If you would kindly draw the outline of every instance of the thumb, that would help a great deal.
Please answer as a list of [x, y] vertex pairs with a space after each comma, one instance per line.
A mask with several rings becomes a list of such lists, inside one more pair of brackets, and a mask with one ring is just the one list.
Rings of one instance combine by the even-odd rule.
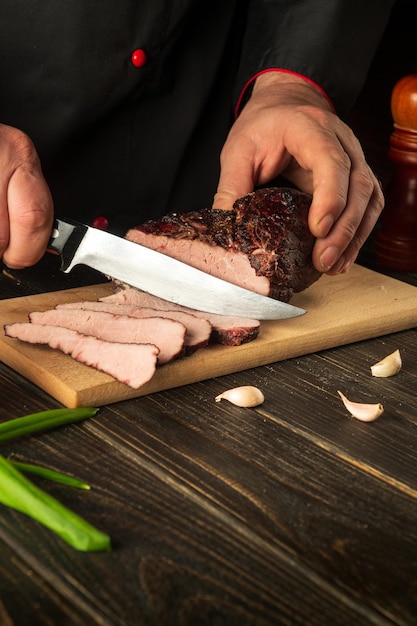
[[241, 150], [235, 151], [232, 145], [225, 144], [221, 157], [221, 168], [217, 190], [214, 198], [212, 207], [216, 209], [231, 210], [235, 201], [239, 198], [253, 191], [255, 184], [252, 159], [245, 157]]
[[53, 203], [50, 191], [40, 171], [30, 171], [24, 168], [18, 168], [14, 173], [9, 183], [8, 194], [8, 208], [10, 223], [10, 236], [8, 246], [3, 255], [3, 260], [8, 267], [18, 269], [35, 264], [43, 255], [47, 246], [51, 233], [53, 218]]

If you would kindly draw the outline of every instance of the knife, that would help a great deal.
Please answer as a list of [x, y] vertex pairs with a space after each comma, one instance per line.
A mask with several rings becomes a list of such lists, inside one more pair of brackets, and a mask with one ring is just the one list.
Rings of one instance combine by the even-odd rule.
[[296, 317], [305, 314], [305, 310], [256, 293], [213, 276], [166, 255], [102, 230], [68, 219], [55, 219], [51, 237], [48, 247], [59, 253], [61, 260], [61, 270], [67, 273], [77, 265], [86, 265], [112, 278], [166, 300], [193, 309], [221, 315], [234, 316], [262, 320], [272, 320]]

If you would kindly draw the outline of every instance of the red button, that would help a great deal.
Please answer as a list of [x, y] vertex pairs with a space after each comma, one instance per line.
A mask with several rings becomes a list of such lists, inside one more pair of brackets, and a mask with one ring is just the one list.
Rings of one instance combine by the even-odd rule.
[[131, 58], [132, 64], [136, 67], [142, 67], [146, 64], [147, 60], [147, 56], [144, 50], [139, 48], [132, 53]]
[[93, 220], [92, 225], [93, 227], [102, 230], [107, 230], [109, 225], [109, 221], [106, 217], [100, 216], [101, 217], [97, 217]]

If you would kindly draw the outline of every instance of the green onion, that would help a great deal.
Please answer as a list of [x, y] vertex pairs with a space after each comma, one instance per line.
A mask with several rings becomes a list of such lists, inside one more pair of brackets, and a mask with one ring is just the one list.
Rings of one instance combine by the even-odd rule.
[[25, 514], [39, 522], [54, 532], [75, 549], [82, 551], [111, 551], [110, 537], [97, 529], [48, 494], [37, 487], [9, 462], [4, 457], [0, 456], [0, 499], [1, 503]]
[[86, 419], [95, 415], [99, 409], [87, 407], [88, 408], [65, 409], [67, 408], [49, 410], [27, 415], [22, 417], [9, 420], [0, 424], [0, 442], [23, 436], [32, 434], [58, 427], [65, 424], [77, 422]]
[[81, 489], [90, 490], [90, 485], [76, 478], [66, 474], [40, 466], [21, 462], [10, 459], [8, 459], [11, 464], [20, 471], [25, 472], [32, 473], [56, 482]]

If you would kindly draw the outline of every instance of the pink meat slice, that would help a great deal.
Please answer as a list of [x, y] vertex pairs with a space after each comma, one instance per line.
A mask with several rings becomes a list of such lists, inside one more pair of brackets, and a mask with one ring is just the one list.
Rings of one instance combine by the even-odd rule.
[[196, 268], [240, 286], [267, 296], [270, 295], [270, 282], [266, 276], [257, 276], [255, 269], [251, 266], [247, 254], [238, 251], [225, 249], [218, 246], [214, 247], [208, 243], [194, 239], [183, 239], [145, 232], [136, 228], [128, 231], [126, 238], [131, 241], [152, 249], [189, 264]]
[[197, 311], [162, 299], [145, 292], [132, 288], [127, 287], [99, 300], [102, 302], [110, 302], [137, 307], [146, 307], [156, 309], [159, 311], [175, 310], [187, 312], [209, 321], [212, 326], [212, 340], [217, 343], [230, 346], [236, 346], [254, 340], [259, 335], [260, 324], [259, 320], [248, 319], [237, 317], [232, 317], [212, 314], [207, 312]]
[[137, 318], [156, 317], [161, 317], [175, 320], [181, 322], [186, 328], [186, 332], [184, 341], [185, 351], [188, 355], [194, 352], [198, 349], [206, 346], [209, 342], [212, 330], [212, 326], [208, 320], [200, 318], [195, 315], [181, 311], [170, 310], [164, 311], [153, 308], [146, 307], [137, 307], [126, 304], [119, 304], [110, 302], [96, 301], [81, 301], [83, 302], [66, 303], [58, 304], [55, 309], [78, 309], [107, 312], [116, 315], [125, 315]]
[[70, 309], [53, 309], [51, 310], [30, 313], [29, 318], [31, 323], [52, 325], [73, 330], [85, 335], [95, 336], [99, 339], [109, 342], [147, 344], [152, 344], [157, 346], [159, 350], [158, 363], [162, 365], [179, 356], [183, 351], [186, 328], [182, 323], [167, 318], [157, 317], [138, 319], [132, 317], [115, 315], [107, 312]]
[[117, 380], [135, 389], [139, 388], [151, 380], [156, 370], [158, 353], [158, 348], [151, 344], [132, 344], [104, 341], [92, 336], [87, 336], [72, 330], [55, 326], [24, 322], [5, 325], [5, 335], [33, 344], [43, 344], [69, 355], [75, 360], [108, 374]]

